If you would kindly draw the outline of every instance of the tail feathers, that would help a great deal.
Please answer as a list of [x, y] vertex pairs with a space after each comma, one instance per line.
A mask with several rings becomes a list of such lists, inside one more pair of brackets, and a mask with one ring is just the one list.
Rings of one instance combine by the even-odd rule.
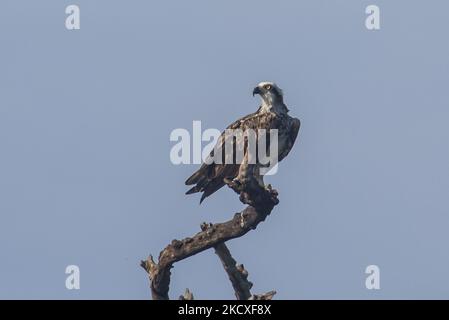
[[185, 183], [186, 185], [190, 185], [195, 184], [198, 179], [198, 172], [195, 173], [185, 181]]
[[187, 191], [186, 194], [187, 195], [199, 192], [203, 192], [200, 201], [200, 205], [209, 194], [202, 188], [197, 185]]
[[195, 185], [185, 193], [188, 195], [199, 192], [203, 192], [200, 201], [200, 205], [204, 200], [204, 199], [212, 194], [223, 186], [224, 186], [224, 182], [218, 177], [213, 176], [213, 171], [214, 167], [209, 166], [204, 163], [199, 170], [195, 172], [192, 176], [188, 178], [185, 182], [186, 185]]
[[210, 181], [202, 181], [200, 180], [197, 185], [196, 185], [187, 191], [186, 194], [191, 194], [199, 192], [203, 192], [202, 193], [200, 201], [200, 205], [205, 199], [205, 198], [209, 196], [220, 188], [224, 184], [215, 185], [217, 184], [210, 184]]
[[225, 183], [221, 181], [214, 181], [209, 183], [204, 187], [200, 189], [202, 190], [199, 191], [203, 191], [203, 193], [200, 200], [200, 205], [206, 197], [208, 197], [214, 193], [225, 185]]
[[186, 195], [196, 193], [201, 191], [201, 188], [200, 187], [196, 185], [196, 186], [193, 187], [186, 192]]
[[204, 171], [203, 165], [202, 167], [186, 180], [185, 183], [186, 185], [190, 185], [197, 184], [201, 178], [205, 176]]

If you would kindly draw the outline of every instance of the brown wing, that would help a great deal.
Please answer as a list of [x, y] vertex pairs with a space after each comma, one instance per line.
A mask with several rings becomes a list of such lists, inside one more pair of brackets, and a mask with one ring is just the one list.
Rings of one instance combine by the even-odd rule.
[[286, 143], [282, 150], [280, 150], [279, 157], [279, 162], [287, 156], [292, 148], [297, 138], [300, 127], [300, 120], [296, 118], [291, 118], [291, 120], [288, 131], [288, 135]]
[[[220, 163], [213, 163], [209, 164], [203, 163], [199, 169], [190, 177], [185, 182], [186, 185], [196, 185], [186, 192], [186, 194], [190, 194], [198, 192], [203, 192], [200, 203], [206, 198], [218, 190], [225, 185], [224, 180], [225, 178], [233, 180], [238, 175], [240, 164], [230, 164], [223, 161]], [[248, 129], [252, 129], [256, 130], [264, 121], [266, 123], [270, 121], [270, 115], [266, 113], [259, 113], [260, 108], [257, 112], [248, 115], [236, 121], [227, 127], [227, 129], [240, 129], [244, 132]], [[221, 148], [223, 156], [225, 155], [224, 149], [227, 137], [223, 131], [214, 149]], [[232, 142], [234, 149], [242, 146], [234, 146], [235, 140]], [[213, 150], [209, 156], [213, 157]], [[247, 146], [243, 146], [244, 150]]]

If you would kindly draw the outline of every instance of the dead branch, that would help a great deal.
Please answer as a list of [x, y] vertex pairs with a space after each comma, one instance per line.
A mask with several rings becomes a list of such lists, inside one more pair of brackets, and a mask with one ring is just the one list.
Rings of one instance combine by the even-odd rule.
[[278, 203], [277, 192], [269, 187], [263, 187], [253, 178], [251, 165], [246, 167], [247, 172], [243, 172], [239, 179], [226, 182], [234, 191], [240, 195], [240, 200], [245, 204], [250, 205], [241, 212], [236, 213], [232, 219], [223, 223], [209, 224], [202, 223], [201, 227], [202, 231], [191, 237], [180, 240], [173, 240], [167, 247], [162, 250], [156, 263], [151, 255], [147, 260], [141, 262], [141, 266], [148, 272], [150, 280], [152, 296], [154, 300], [165, 300], [169, 299], [169, 288], [171, 272], [174, 263], [182, 260], [213, 247], [219, 250], [217, 253], [226, 269], [236, 292], [237, 298], [247, 298], [260, 299], [264, 297], [271, 298], [274, 293], [270, 292], [264, 295], [252, 296], [249, 292], [248, 283], [244, 284], [246, 280], [241, 272], [239, 277], [234, 269], [230, 265], [235, 264], [235, 260], [230, 255], [229, 250], [223, 245], [226, 241], [243, 236], [248, 232], [255, 229], [260, 222], [264, 221]]
[[248, 300], [251, 296], [250, 290], [253, 285], [248, 279], [248, 272], [244, 268], [242, 264], [237, 264], [226, 245], [223, 243], [219, 243], [215, 248], [215, 252], [219, 257], [225, 270], [227, 273], [232, 285], [234, 289], [237, 300]]

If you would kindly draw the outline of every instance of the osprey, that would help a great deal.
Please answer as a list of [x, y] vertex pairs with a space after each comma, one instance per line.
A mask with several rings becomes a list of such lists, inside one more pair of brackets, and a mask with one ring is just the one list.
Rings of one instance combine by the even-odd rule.
[[[277, 129], [278, 137], [278, 154], [277, 161], [279, 162], [288, 155], [297, 137], [300, 126], [300, 120], [292, 117], [288, 115], [289, 110], [283, 101], [283, 92], [274, 82], [261, 82], [253, 89], [253, 96], [260, 95], [261, 99], [261, 105], [257, 111], [242, 118], [229, 125], [226, 129], [236, 130], [241, 129], [244, 133], [248, 130], [252, 130], [260, 132], [260, 129], [265, 129], [268, 135], [270, 130]], [[198, 192], [202, 192], [200, 203], [206, 198], [221, 188], [226, 184], [225, 180], [235, 180], [239, 175], [241, 163], [214, 162], [210, 163], [203, 162], [200, 168], [190, 177], [185, 182], [186, 185], [195, 185], [185, 193], [190, 194]], [[233, 144], [233, 150], [242, 149], [245, 155], [248, 151], [248, 147], [247, 138], [243, 139], [234, 139], [230, 142]], [[214, 153], [217, 149], [224, 148], [227, 137], [223, 132], [210, 156], [213, 157]], [[256, 178], [263, 187], [263, 176], [259, 174]], [[256, 160], [257, 169], [255, 172], [260, 173], [260, 167], [264, 166]], [[266, 148], [269, 149], [269, 139], [267, 139]]]

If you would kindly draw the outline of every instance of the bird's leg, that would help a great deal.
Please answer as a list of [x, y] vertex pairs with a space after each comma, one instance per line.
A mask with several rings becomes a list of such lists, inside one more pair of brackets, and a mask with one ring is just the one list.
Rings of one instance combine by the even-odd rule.
[[231, 180], [230, 178], [224, 178], [224, 182], [235, 191], [239, 193], [243, 190], [245, 185], [247, 184], [251, 169], [249, 168], [248, 161], [248, 156], [246, 153], [245, 155], [241, 164], [240, 163], [239, 171], [236, 177]]
[[[237, 176], [233, 179], [230, 177], [224, 179], [224, 182], [237, 193], [240, 195], [240, 201], [253, 207], [258, 201], [254, 202], [254, 197], [258, 198], [263, 197], [264, 194], [270, 198], [272, 203], [278, 204], [277, 195], [278, 195], [277, 191], [272, 189], [271, 185], [264, 186], [263, 175], [261, 175], [259, 165], [249, 162], [246, 154], [240, 167]], [[245, 225], [245, 220], [243, 216], [240, 225]]]
[[247, 152], [244, 158], [244, 160], [240, 168], [238, 178], [243, 184], [250, 185], [258, 184], [260, 187], [264, 188], [263, 178], [260, 174], [260, 170], [259, 166], [251, 153], [252, 152]]

